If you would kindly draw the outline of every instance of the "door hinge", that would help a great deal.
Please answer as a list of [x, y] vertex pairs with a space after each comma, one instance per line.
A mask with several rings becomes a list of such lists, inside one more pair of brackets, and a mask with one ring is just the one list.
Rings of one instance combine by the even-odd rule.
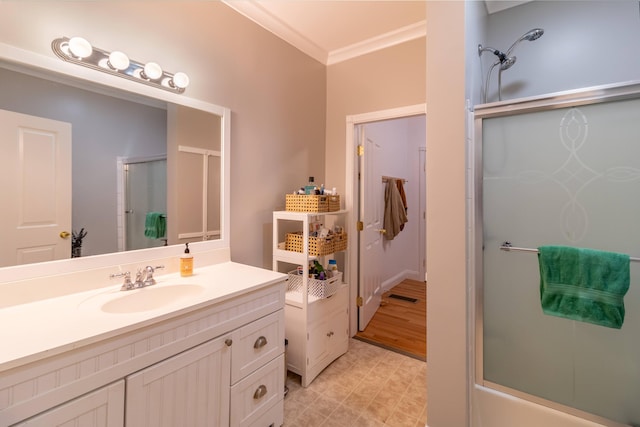
[[358, 145], [357, 148], [357, 155], [359, 156], [363, 156], [364, 154], [364, 146], [362, 145]]
[[357, 221], [357, 222], [356, 226], [358, 231], [363, 231], [364, 226], [362, 221]]
[[363, 305], [363, 298], [360, 296], [358, 296], [356, 302], [356, 303], [358, 307], [362, 307]]

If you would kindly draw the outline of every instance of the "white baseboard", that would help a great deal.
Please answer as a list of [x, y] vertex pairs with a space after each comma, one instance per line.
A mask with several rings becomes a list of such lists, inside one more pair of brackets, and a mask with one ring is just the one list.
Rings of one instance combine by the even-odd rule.
[[406, 279], [417, 280], [422, 280], [418, 271], [410, 270], [405, 270], [382, 282], [381, 291], [386, 292]]

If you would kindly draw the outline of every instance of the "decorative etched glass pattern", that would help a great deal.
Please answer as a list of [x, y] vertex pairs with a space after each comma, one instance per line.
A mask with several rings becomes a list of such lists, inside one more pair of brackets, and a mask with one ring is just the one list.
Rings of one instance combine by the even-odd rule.
[[503, 241], [510, 241], [514, 246], [534, 248], [544, 245], [566, 245], [625, 253], [636, 257], [640, 256], [640, 100], [620, 101], [541, 111], [483, 120], [482, 142], [483, 158], [482, 204], [483, 208], [483, 313], [483, 371], [485, 380], [622, 423], [640, 425], [640, 320], [640, 264], [631, 263], [631, 286], [625, 298], [626, 316], [623, 327], [619, 330], [543, 315], [540, 304], [538, 259], [534, 252], [503, 252], [499, 248]]

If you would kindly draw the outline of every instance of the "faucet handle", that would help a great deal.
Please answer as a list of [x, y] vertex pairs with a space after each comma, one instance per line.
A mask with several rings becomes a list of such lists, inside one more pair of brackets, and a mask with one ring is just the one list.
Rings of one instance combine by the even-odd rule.
[[129, 290], [134, 288], [134, 284], [131, 280], [131, 273], [128, 271], [124, 271], [126, 272], [121, 272], [112, 274], [108, 277], [113, 278], [120, 277], [124, 277], [123, 282], [121, 289], [122, 290]]
[[150, 286], [155, 284], [156, 282], [154, 278], [153, 277], [153, 273], [158, 269], [162, 269], [165, 267], [162, 265], [154, 267], [152, 266], [146, 266], [144, 269], [144, 273], [143, 286]]

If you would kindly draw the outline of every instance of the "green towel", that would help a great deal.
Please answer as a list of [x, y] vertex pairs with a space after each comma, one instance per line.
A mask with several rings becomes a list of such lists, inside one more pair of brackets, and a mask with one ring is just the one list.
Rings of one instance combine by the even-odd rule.
[[166, 218], [164, 214], [157, 212], [150, 212], [146, 214], [145, 225], [145, 229], [144, 233], [146, 237], [153, 239], [158, 239], [164, 237], [166, 229]]
[[562, 246], [543, 246], [538, 248], [539, 255], [541, 305], [545, 314], [591, 323], [607, 327], [621, 329], [624, 320], [625, 312], [623, 298], [629, 288], [630, 276], [629, 255], [588, 249]]

